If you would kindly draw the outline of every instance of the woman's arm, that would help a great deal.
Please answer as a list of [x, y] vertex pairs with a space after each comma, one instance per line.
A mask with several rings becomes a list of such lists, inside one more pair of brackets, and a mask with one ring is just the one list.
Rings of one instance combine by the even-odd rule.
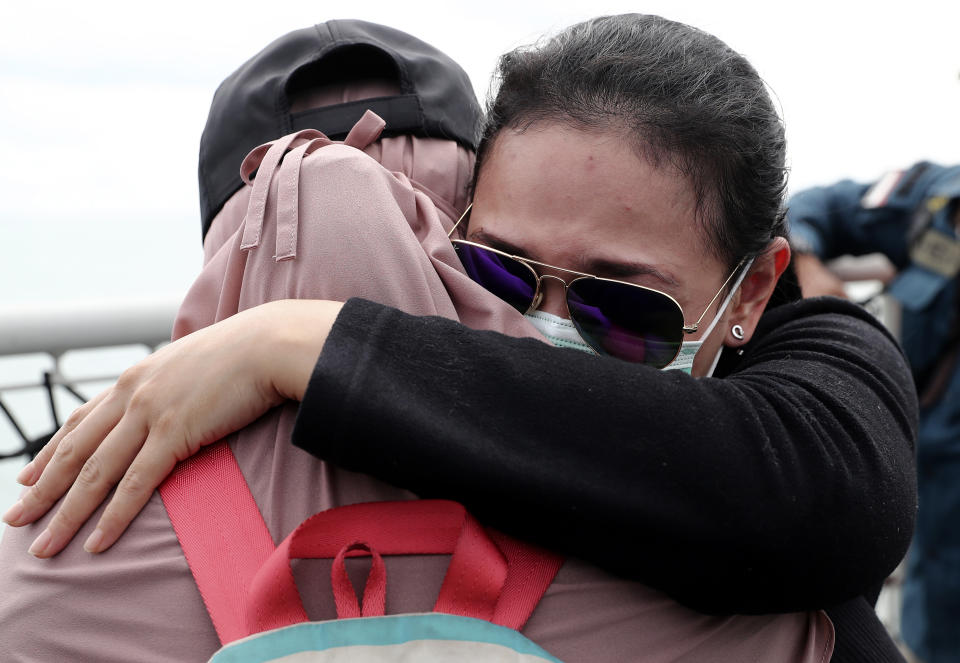
[[58, 554], [116, 485], [116, 491], [84, 548], [98, 553], [112, 545], [179, 461], [253, 421], [286, 399], [301, 399], [313, 366], [342, 303], [329, 301], [286, 300], [256, 306], [174, 341], [122, 373], [116, 384], [76, 410], [32, 462], [23, 468], [17, 480], [31, 487], [2, 517], [11, 526], [23, 526], [40, 518], [66, 493], [47, 529], [34, 542], [29, 551], [42, 558]]
[[[238, 402], [260, 402], [246, 413], [251, 421], [279, 397], [302, 397], [310, 367], [323, 346], [295, 431], [295, 442], [335, 461], [429, 495], [457, 499], [500, 528], [583, 557], [625, 576], [641, 579], [700, 609], [719, 612], [765, 612], [827, 605], [862, 592], [882, 578], [901, 556], [911, 533], [915, 504], [912, 444], [916, 415], [915, 399], [900, 351], [878, 325], [852, 305], [826, 300], [782, 306], [767, 314], [740, 364], [726, 380], [700, 380], [469, 329], [442, 319], [416, 318], [360, 300], [349, 301], [323, 345], [340, 305], [332, 302], [280, 302], [258, 307], [184, 338], [141, 364], [93, 407], [83, 408], [24, 472], [23, 482], [33, 484], [11, 524], [24, 524], [38, 518], [69, 488], [44, 556], [56, 554], [123, 475], [116, 496], [99, 523], [106, 535], [92, 550], [108, 548], [179, 456], [212, 439], [197, 421], [231, 419]], [[271, 337], [284, 328], [304, 332], [280, 345]], [[106, 435], [120, 420], [135, 436]], [[223, 382], [223, 366], [233, 366], [244, 374]], [[218, 415], [203, 404], [212, 402], [229, 410]], [[209, 401], [202, 394], [240, 392]], [[270, 324], [279, 314], [291, 325]]]
[[295, 444], [347, 468], [365, 472], [427, 496], [459, 500], [486, 522], [661, 589], [693, 607], [710, 612], [769, 612], [821, 607], [854, 597], [881, 580], [903, 556], [912, 531], [915, 506], [913, 447], [917, 414], [912, 382], [899, 348], [871, 317], [845, 302], [823, 299], [782, 306], [765, 315], [753, 342], [727, 378], [704, 380], [549, 347], [541, 343], [471, 330], [439, 318], [419, 318], [361, 300], [350, 300], [338, 318], [305, 395], [294, 434]]

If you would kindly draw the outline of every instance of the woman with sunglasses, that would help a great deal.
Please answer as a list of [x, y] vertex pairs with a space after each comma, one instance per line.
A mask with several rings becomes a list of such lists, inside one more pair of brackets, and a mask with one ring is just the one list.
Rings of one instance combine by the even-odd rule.
[[[254, 361], [237, 386], [265, 401], [255, 417], [282, 396], [302, 401], [293, 440], [314, 454], [424, 495], [457, 499], [486, 521], [667, 592], [706, 613], [800, 611], [839, 603], [837, 645], [882, 661], [862, 595], [897, 563], [909, 539], [914, 509], [912, 450], [916, 411], [907, 371], [897, 346], [873, 319], [840, 301], [797, 302], [792, 284], [779, 282], [790, 260], [780, 210], [785, 180], [783, 129], [757, 74], [744, 60], [706, 34], [648, 17], [603, 18], [574, 27], [539, 47], [510, 53], [501, 60], [501, 82], [479, 150], [474, 202], [454, 244], [471, 277], [511, 304], [557, 343], [590, 352], [562, 351], [535, 341], [472, 331], [445, 319], [415, 317], [368, 301], [275, 303], [253, 309], [170, 351], [154, 384], [127, 385], [140, 407], [164, 408], [161, 395], [177, 388], [177, 368], [202, 355], [209, 389], [219, 385], [216, 364], [236, 366], [237, 355], [256, 356], [278, 332], [270, 322], [281, 308], [291, 329], [304, 330], [279, 361]], [[143, 450], [137, 471], [151, 491], [172, 463], [158, 459], [159, 439]], [[97, 551], [109, 546], [138, 507], [111, 502]], [[25, 473], [30, 484], [42, 474], [70, 474], [79, 469], [51, 460], [52, 447]], [[173, 447], [196, 449], [201, 440], [177, 440]], [[237, 413], [216, 412], [238, 427]]]

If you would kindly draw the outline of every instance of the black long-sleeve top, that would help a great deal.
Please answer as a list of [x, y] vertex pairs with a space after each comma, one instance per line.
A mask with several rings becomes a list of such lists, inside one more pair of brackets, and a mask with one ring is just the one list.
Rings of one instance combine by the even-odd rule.
[[347, 302], [325, 344], [302, 403], [293, 436], [294, 444], [345, 468], [362, 471], [425, 496], [459, 500], [485, 522], [517, 536], [590, 561], [614, 573], [661, 589], [692, 608], [715, 613], [761, 613], [822, 608], [862, 595], [883, 579], [903, 556], [911, 536], [916, 508], [914, 450], [918, 409], [911, 376], [898, 345], [872, 317], [846, 301], [824, 298], [784, 304], [766, 312], [741, 356], [726, 350], [713, 380], [550, 347], [538, 341], [473, 330], [443, 318], [416, 317], [360, 299]]

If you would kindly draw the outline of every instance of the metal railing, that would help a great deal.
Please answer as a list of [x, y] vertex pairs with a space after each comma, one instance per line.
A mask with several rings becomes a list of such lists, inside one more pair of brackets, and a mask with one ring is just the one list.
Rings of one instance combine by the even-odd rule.
[[[0, 453], [0, 459], [21, 456], [32, 457], [61, 424], [55, 393], [61, 389], [82, 403], [88, 397], [80, 391], [82, 385], [113, 382], [124, 368], [100, 372], [72, 374], [63, 370], [63, 358], [71, 352], [83, 349], [110, 348], [135, 345], [150, 351], [169, 340], [173, 323], [180, 301], [179, 297], [162, 298], [127, 300], [102, 300], [30, 303], [0, 307], [0, 357], [43, 355], [49, 358], [49, 368], [38, 371], [28, 379], [12, 377], [0, 367], [0, 413], [20, 439], [21, 447]], [[28, 433], [5, 398], [17, 392], [39, 389], [45, 390], [50, 414], [49, 432], [38, 435]]]

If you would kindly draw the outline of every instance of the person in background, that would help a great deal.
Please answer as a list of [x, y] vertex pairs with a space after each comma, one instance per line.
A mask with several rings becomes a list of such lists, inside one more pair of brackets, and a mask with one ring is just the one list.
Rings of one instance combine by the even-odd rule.
[[887, 291], [901, 304], [901, 340], [915, 379], [921, 408], [918, 447], [919, 510], [916, 531], [906, 563], [901, 632], [910, 650], [925, 663], [960, 662], [960, 359], [960, 166], [946, 167], [922, 161], [902, 171], [891, 172], [869, 185], [846, 181], [798, 192], [789, 202], [788, 217], [797, 273], [804, 296], [843, 295], [843, 283], [822, 262], [843, 255], [884, 254], [898, 270]]

